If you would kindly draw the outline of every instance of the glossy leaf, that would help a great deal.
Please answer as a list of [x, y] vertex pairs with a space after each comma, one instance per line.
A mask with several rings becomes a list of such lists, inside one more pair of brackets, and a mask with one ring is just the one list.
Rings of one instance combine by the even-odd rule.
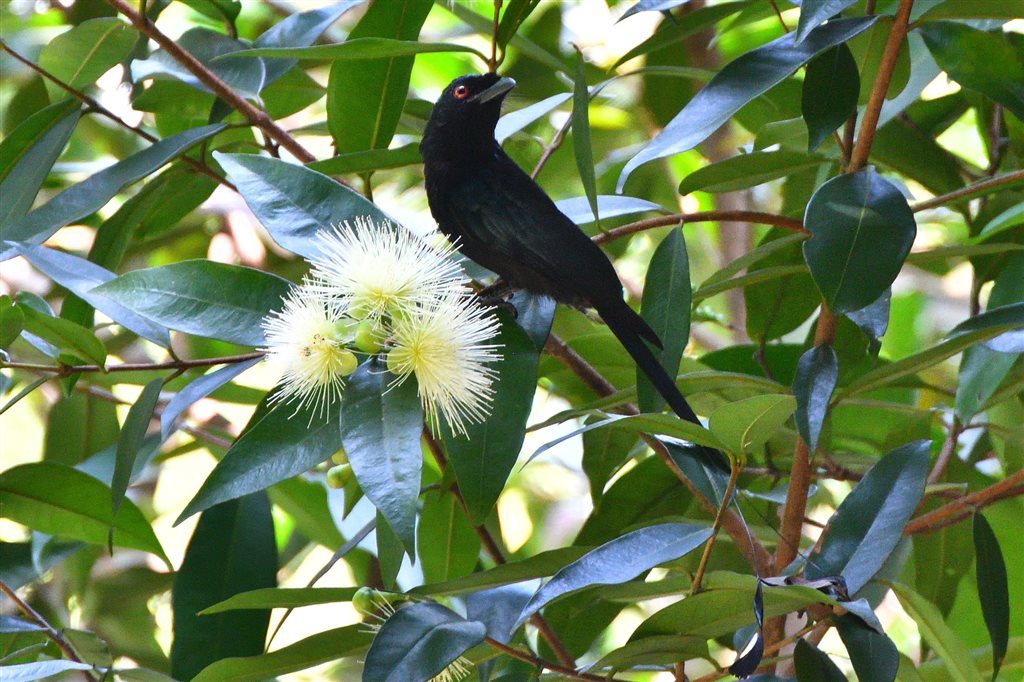
[[414, 556], [416, 506], [419, 493], [422, 463], [420, 440], [423, 424], [423, 416], [415, 382], [411, 377], [400, 385], [390, 386], [393, 375], [386, 372], [372, 360], [361, 366], [347, 381], [343, 397], [340, 436], [355, 475], [367, 497], [384, 516], [410, 556]]
[[215, 153], [214, 157], [223, 166], [250, 208], [278, 244], [296, 254], [309, 258], [320, 253], [314, 239], [318, 231], [331, 229], [332, 225], [364, 216], [376, 222], [387, 219], [374, 205], [359, 194], [318, 172], [276, 159], [256, 155]]
[[189, 260], [162, 266], [129, 272], [94, 289], [96, 293], [148, 319], [171, 329], [250, 346], [261, 346], [264, 342], [261, 322], [269, 312], [280, 307], [282, 299], [288, 294], [291, 284], [275, 275], [250, 268], [202, 260]]
[[582, 437], [583, 444], [582, 469], [589, 482], [591, 498], [596, 507], [602, 497], [605, 486], [615, 471], [626, 462], [628, 457], [637, 441], [635, 434], [609, 429], [586, 432]]
[[480, 540], [454, 495], [431, 492], [425, 495], [417, 531], [417, 538], [424, 579], [429, 582], [441, 582], [471, 574], [476, 566], [480, 550]]
[[[652, 256], [645, 281], [640, 311], [642, 317], [657, 334], [663, 345], [662, 350], [655, 350], [656, 357], [669, 375], [674, 376], [678, 373], [680, 361], [689, 339], [691, 298], [692, 291], [690, 282], [689, 261], [682, 229], [673, 229], [661, 242]], [[638, 406], [642, 412], [656, 412], [662, 410], [665, 403], [643, 372], [637, 369]]]
[[[369, 61], [354, 69], [344, 61], [337, 61], [332, 65], [328, 82], [327, 105], [327, 122], [338, 154], [371, 149], [387, 148], [396, 129], [406, 99], [413, 59], [410, 55]], [[385, 38], [404, 41], [417, 41], [423, 23], [433, 4], [430, 0], [411, 0], [402, 3], [374, 2], [348, 36], [348, 41], [365, 38]]]
[[[149, 147], [126, 158], [63, 191], [45, 204], [10, 224], [3, 226], [2, 239], [37, 244], [43, 242], [62, 227], [96, 212], [126, 186], [153, 172], [201, 141], [211, 137], [223, 129], [223, 125], [210, 125], [183, 132], [155, 143]], [[9, 250], [4, 252], [4, 258], [12, 255]]]
[[499, 120], [495, 129], [495, 137], [499, 144], [503, 143], [508, 137], [524, 128], [531, 123], [545, 116], [572, 97], [572, 93], [562, 93], [552, 96], [530, 105], [503, 115]]
[[965, 644], [950, 628], [936, 607], [909, 587], [899, 583], [893, 583], [892, 588], [904, 609], [917, 626], [922, 639], [944, 662], [948, 679], [954, 682], [982, 682], [982, 677]]
[[327, 45], [317, 45], [305, 47], [262, 47], [244, 50], [231, 54], [232, 58], [237, 56], [289, 58], [289, 59], [344, 60], [368, 60], [412, 56], [425, 53], [466, 52], [475, 54], [483, 60], [483, 55], [472, 47], [451, 43], [435, 43], [377, 37], [353, 38], [344, 42]]
[[129, 411], [122, 426], [117, 445], [115, 464], [111, 482], [112, 500], [112, 516], [116, 517], [131, 479], [137, 456], [142, 449], [149, 423], [153, 417], [164, 381], [158, 377], [147, 384]]
[[[596, 197], [599, 216], [610, 218], [636, 214], [649, 211], [666, 212], [659, 204], [639, 198], [617, 195], [600, 195]], [[567, 199], [562, 199], [555, 202], [557, 208], [574, 222], [581, 225], [593, 222], [593, 212], [586, 197], [576, 197]]]
[[24, 330], [29, 332], [52, 344], [58, 349], [99, 365], [105, 364], [107, 352], [104, 344], [89, 330], [69, 321], [42, 313], [30, 306], [18, 303], [24, 318]]
[[0, 348], [6, 349], [14, 340], [18, 338], [24, 326], [24, 316], [21, 307], [17, 306], [11, 298], [6, 294], [0, 297]]
[[518, 618], [516, 628], [533, 614], [555, 599], [590, 586], [614, 584], [625, 582], [660, 564], [680, 558], [703, 544], [711, 535], [710, 529], [694, 525], [679, 523], [668, 523], [642, 528], [625, 534], [593, 550], [556, 573], [531, 599]]
[[1024, 119], [1024, 89], [1019, 86], [1024, 80], [1024, 45], [999, 31], [986, 32], [959, 22], [933, 22], [922, 25], [919, 30], [939, 66], [955, 81], [966, 87], [980, 92], [1006, 107], [1020, 119]]
[[109, 528], [114, 528], [114, 545], [152, 553], [170, 565], [152, 529], [140, 510], [131, 501], [125, 501], [116, 517], [111, 516], [111, 493], [107, 486], [87, 474], [66, 466], [45, 462], [18, 465], [0, 473], [0, 490], [5, 502], [0, 508], [0, 515], [40, 532], [71, 538], [102, 546], [107, 544]]
[[[247, 97], [256, 97], [266, 83], [266, 71], [262, 60], [237, 57], [233, 53], [246, 49], [247, 44], [207, 28], [197, 27], [184, 32], [176, 41], [179, 46], [191, 54], [210, 71], [237, 92]], [[164, 50], [157, 50], [144, 60], [136, 59], [131, 64], [131, 77], [135, 82], [156, 76], [174, 78], [200, 91], [211, 92], [192, 72]]]
[[831, 396], [839, 378], [839, 368], [837, 356], [831, 345], [815, 346], [801, 356], [793, 386], [793, 394], [796, 399], [795, 423], [800, 434], [812, 453], [816, 450], [821, 429], [828, 409]]
[[804, 639], [799, 639], [796, 644], [794, 655], [795, 668], [798, 682], [845, 682], [847, 678], [831, 659], [822, 651]]
[[812, 237], [802, 245], [809, 270], [831, 311], [837, 313], [860, 309], [872, 303], [892, 284], [900, 270], [916, 236], [916, 222], [906, 199], [896, 187], [877, 174], [872, 167], [857, 173], [841, 175], [827, 182], [818, 189], [807, 206], [804, 222]]
[[893, 682], [896, 678], [899, 662], [899, 653], [895, 645], [888, 636], [867, 625], [859, 618], [851, 614], [844, 614], [833, 619], [837, 630], [849, 655], [855, 671], [860, 682]]
[[506, 313], [499, 314], [500, 330], [492, 343], [501, 344], [501, 359], [496, 365], [497, 374], [491, 416], [483, 422], [467, 425], [467, 436], [455, 436], [447, 426], [442, 426], [441, 434], [471, 520], [477, 524], [482, 524], [495, 504], [520, 453], [535, 393], [539, 349], [533, 338], [546, 339], [554, 311], [553, 301], [544, 297], [520, 294], [510, 300], [520, 313], [514, 323]]
[[789, 418], [796, 408], [797, 403], [793, 396], [776, 394], [757, 396], [729, 403], [715, 410], [709, 417], [709, 429], [724, 445], [726, 450], [741, 460], [761, 447]]
[[[73, 88], [81, 90], [93, 83], [108, 70], [126, 59], [136, 43], [137, 35], [128, 23], [113, 17], [90, 19], [57, 36], [44, 46], [39, 56], [39, 65], [58, 79]], [[66, 92], [52, 83], [47, 83], [52, 97], [57, 98], [66, 96]]]
[[438, 675], [468, 649], [482, 642], [486, 632], [485, 625], [476, 621], [468, 621], [452, 611], [437, 603], [423, 602], [402, 607], [382, 625], [366, 655], [363, 677], [364, 682], [395, 682], [401, 681], [425, 682]]
[[679, 193], [685, 195], [698, 190], [713, 193], [728, 192], [755, 186], [810, 168], [814, 168], [827, 162], [826, 159], [799, 152], [779, 150], [775, 151], [742, 154], [702, 167], [686, 176], [679, 186]]
[[439, 596], [446, 596], [478, 591], [552, 575], [565, 566], [581, 557], [588, 549], [584, 547], [566, 547], [542, 552], [528, 558], [499, 565], [491, 569], [442, 583], [424, 585], [413, 589], [412, 593]]
[[600, 223], [597, 199], [597, 193], [589, 115], [590, 91], [587, 85], [585, 63], [582, 52], [577, 49], [577, 54], [573, 96], [573, 107], [571, 116], [573, 135], [573, 148], [577, 169], [595, 222]]
[[202, 514], [190, 541], [172, 589], [172, 606], [174, 617], [173, 639], [170, 656], [171, 674], [177, 679], [192, 679], [209, 664], [227, 657], [257, 655], [262, 652], [270, 615], [268, 611], [256, 610], [236, 611], [199, 616], [200, 611], [233, 595], [255, 589], [275, 587], [278, 565], [271, 508], [265, 493], [259, 492], [212, 507]]
[[269, 676], [273, 677], [302, 670], [344, 657], [357, 655], [369, 645], [373, 635], [367, 632], [364, 625], [357, 624], [320, 632], [268, 653], [247, 657], [231, 657], [214, 661], [193, 678], [193, 682], [247, 682], [254, 679]]
[[796, 33], [796, 38], [798, 42], [803, 40], [809, 35], [811, 31], [856, 2], [858, 0], [805, 0], [800, 4], [801, 11]]
[[805, 576], [810, 579], [841, 575], [845, 580], [849, 594], [853, 595], [860, 591], [881, 567], [902, 536], [903, 530], [923, 494], [929, 465], [929, 441], [917, 441], [898, 448], [885, 455], [864, 477], [838, 507], [829, 522], [820, 551], [812, 555], [805, 570]]
[[418, 147], [415, 143], [391, 149], [375, 149], [345, 154], [326, 159], [309, 164], [308, 168], [327, 174], [358, 173], [369, 171], [402, 167], [422, 163], [422, 158]]
[[711, 25], [743, 10], [753, 4], [748, 0], [743, 0], [736, 2], [729, 2], [695, 9], [672, 21], [662, 21], [654, 35], [629, 51], [615, 62], [611, 69], [614, 69], [626, 62], [639, 56], [674, 45], [680, 42]]
[[860, 77], [856, 63], [848, 47], [843, 43], [823, 52], [808, 63], [802, 91], [801, 112], [808, 129], [808, 151], [814, 150], [855, 112], [860, 88]]
[[250, 609], [299, 608], [305, 606], [351, 601], [358, 588], [352, 587], [324, 588], [282, 588], [261, 588], [235, 594], [222, 601], [203, 609], [199, 614], [208, 615], [233, 610]]
[[176, 394], [164, 407], [160, 414], [161, 432], [161, 437], [166, 440], [176, 428], [178, 418], [193, 404], [234, 379], [239, 375], [259, 362], [261, 358], [257, 357], [246, 361], [229, 364], [222, 367], [194, 380]]
[[1007, 651], [1010, 622], [1010, 602], [1006, 566], [999, 542], [991, 526], [981, 513], [975, 513], [973, 519], [973, 536], [976, 561], [976, 576], [978, 593], [985, 621], [992, 644], [993, 671], [992, 680], [996, 679]]
[[0, 194], [4, 199], [0, 204], [0, 226], [5, 227], [28, 212], [41, 186], [67, 143], [81, 116], [81, 106], [73, 100], [64, 100], [40, 110], [28, 118], [0, 142]]
[[[275, 24], [256, 39], [253, 44], [255, 48], [305, 47], [312, 44], [342, 15], [349, 10], [363, 3], [365, 0], [342, 0], [328, 6], [290, 15]], [[297, 64], [297, 60], [285, 59], [266, 59], [265, 63], [266, 83], [270, 84]]]
[[[775, 268], [793, 268], [792, 274], [763, 281], [754, 286], [744, 286], [743, 292], [746, 314], [747, 333], [750, 338], [762, 342], [779, 338], [796, 329], [810, 317], [821, 303], [817, 296], [808, 296], [806, 292], [814, 290], [813, 281], [804, 264], [800, 248], [801, 236], [776, 229], [769, 232], [750, 255], [762, 250], [761, 257], [743, 264], [748, 267], [748, 274], [756, 277], [762, 271], [772, 272]], [[723, 281], [720, 274], [708, 279], [708, 283], [715, 281]]]
[[793, 74], [797, 69], [821, 52], [845, 41], [871, 26], [875, 22], [875, 17], [859, 17], [833, 21], [812, 31], [800, 44], [795, 41], [795, 34], [790, 33], [736, 59], [722, 69], [651, 142], [627, 163], [619, 178], [617, 189], [621, 191], [627, 177], [639, 166], [650, 161], [686, 151], [693, 148], [705, 140], [743, 106]]
[[217, 504], [265, 489], [274, 484], [297, 475], [325, 461], [341, 447], [341, 439], [338, 432], [338, 415], [335, 410], [328, 419], [316, 418], [311, 409], [297, 410], [291, 405], [284, 403], [272, 408], [249, 425], [220, 461], [176, 520], [176, 524], [196, 513], [208, 509]]
[[79, 670], [83, 671], [92, 670], [93, 666], [86, 663], [58, 659], [56, 660], [43, 660], [27, 663], [4, 666], [4, 682], [27, 682], [49, 678], [70, 671]]

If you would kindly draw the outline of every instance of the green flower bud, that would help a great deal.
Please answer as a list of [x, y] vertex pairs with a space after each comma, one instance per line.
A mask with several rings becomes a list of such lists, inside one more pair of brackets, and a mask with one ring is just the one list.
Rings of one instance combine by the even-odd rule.
[[358, 325], [353, 342], [360, 351], [370, 354], [378, 353], [383, 348], [383, 336], [376, 321], [365, 320]]
[[326, 480], [329, 487], [336, 489], [342, 489], [351, 479], [353, 474], [352, 469], [350, 464], [345, 463], [335, 466], [327, 471]]
[[345, 350], [339, 352], [337, 357], [339, 364], [338, 371], [340, 375], [347, 376], [353, 373], [358, 368], [358, 358], [352, 352]]
[[349, 462], [346, 450], [342, 447], [337, 450], [331, 457], [331, 460], [337, 465], [346, 464]]
[[364, 615], [371, 615], [377, 612], [376, 597], [376, 592], [373, 588], [365, 587], [361, 587], [354, 595], [351, 602], [354, 608], [360, 613]]

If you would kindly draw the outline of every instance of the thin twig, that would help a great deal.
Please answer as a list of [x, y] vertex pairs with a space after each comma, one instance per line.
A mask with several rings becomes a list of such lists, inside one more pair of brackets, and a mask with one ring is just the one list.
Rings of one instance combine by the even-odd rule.
[[[64, 654], [67, 659], [77, 663], [86, 664], [77, 654], [61, 632], [53, 627], [34, 609], [25, 601], [20, 598], [4, 581], [0, 580], [0, 589], [31, 622], [41, 628], [44, 632]], [[99, 679], [91, 671], [83, 670], [80, 671], [87, 680], [94, 682]]]
[[109, 366], [92, 364], [74, 365], [54, 365], [6, 361], [0, 360], [0, 369], [19, 369], [31, 371], [52, 373], [58, 376], [68, 376], [73, 374], [97, 372], [106, 373], [143, 371], [184, 370], [226, 364], [235, 364], [262, 357], [266, 354], [260, 350], [245, 354], [188, 360], [175, 360], [158, 363], [125, 363]]
[[697, 594], [700, 590], [703, 577], [718, 533], [721, 527], [723, 516], [731, 501], [742, 467], [737, 463], [732, 464], [730, 477], [712, 527], [712, 534], [706, 544], [691, 586], [690, 595]]
[[904, 529], [904, 536], [935, 531], [952, 523], [976, 510], [989, 505], [999, 500], [1024, 494], [1024, 470], [1020, 470], [1006, 478], [977, 492], [966, 495], [910, 521]]
[[801, 221], [776, 214], [755, 211], [735, 210], [712, 210], [687, 214], [682, 213], [660, 216], [623, 225], [594, 236], [593, 241], [599, 244], [609, 242], [638, 232], [661, 227], [693, 223], [722, 221], [729, 222], [755, 223], [775, 226], [799, 233], [806, 233]]
[[560, 147], [566, 136], [567, 132], [571, 125], [572, 116], [570, 116], [556, 133], [549, 144], [544, 149], [538, 162], [531, 173], [531, 178], [535, 180], [553, 153]]
[[490, 637], [485, 637], [484, 642], [496, 650], [511, 657], [529, 664], [537, 668], [541, 671], [545, 669], [564, 675], [573, 679], [584, 680], [595, 682], [613, 682], [622, 678], [598, 675], [579, 671], [570, 665], [560, 665], [537, 657], [526, 651], [510, 646]]
[[788, 33], [790, 30], [785, 21], [775, 1], [776, 0], [768, 0], [780, 24], [785, 32]]
[[498, 58], [498, 44], [499, 22], [502, 4], [502, 0], [494, 0], [493, 18], [491, 48], [491, 54], [488, 61], [489, 71], [495, 72], [499, 63]]
[[951, 459], [955, 453], [958, 440], [963, 428], [958, 418], [954, 417], [946, 438], [938, 455], [932, 469], [927, 478], [927, 484], [935, 484], [942, 478]]
[[932, 208], [972, 195], [976, 192], [1011, 183], [1024, 181], [1024, 169], [1022, 169], [971, 184], [957, 190], [916, 203], [911, 206], [912, 210], [916, 212]]

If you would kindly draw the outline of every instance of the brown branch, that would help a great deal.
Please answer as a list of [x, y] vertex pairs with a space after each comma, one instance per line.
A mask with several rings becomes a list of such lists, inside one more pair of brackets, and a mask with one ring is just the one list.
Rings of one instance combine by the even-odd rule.
[[913, 4], [913, 0], [900, 0], [894, 21], [884, 49], [877, 75], [868, 100], [855, 145], [846, 172], [858, 172], [867, 165], [882, 106], [898, 59], [900, 49], [908, 30], [909, 17]]
[[562, 127], [556, 133], [549, 144], [544, 149], [538, 162], [531, 173], [531, 178], [535, 180], [551, 156], [560, 146], [564, 140], [571, 125], [572, 116], [566, 118], [566, 120]]
[[[77, 663], [86, 664], [77, 654], [61, 632], [54, 628], [36, 611], [27, 602], [23, 600], [4, 582], [0, 579], [0, 589], [30, 621], [42, 629], [45, 633], [65, 655], [67, 659]], [[87, 681], [94, 682], [99, 679], [91, 671], [83, 670], [81, 672]]]
[[712, 527], [712, 534], [705, 546], [692, 583], [690, 593], [692, 595], [698, 593], [701, 588], [701, 583], [718, 533], [721, 527], [723, 516], [731, 501], [742, 468], [735, 461], [732, 465], [730, 477]]
[[1024, 470], [1020, 470], [1000, 481], [979, 491], [961, 497], [928, 513], [914, 519], [908, 523], [903, 532], [904, 536], [909, 536], [914, 534], [931, 532], [956, 522], [975, 511], [999, 500], [1024, 494]]
[[317, 159], [292, 136], [277, 125], [265, 111], [253, 105], [199, 61], [194, 56], [157, 28], [148, 18], [141, 14], [126, 0], [105, 0], [115, 9], [126, 17], [135, 28], [152, 39], [172, 57], [188, 70], [203, 84], [245, 117], [252, 125], [264, 131], [267, 135], [303, 163], [313, 162]]
[[529, 664], [541, 670], [546, 669], [564, 675], [573, 679], [584, 680], [595, 682], [612, 682], [622, 679], [609, 676], [597, 675], [579, 671], [571, 665], [561, 665], [536, 657], [530, 653], [508, 645], [489, 637], [485, 637], [484, 642], [496, 650], [511, 657]]
[[[159, 142], [159, 138], [151, 134], [140, 127], [131, 125], [100, 104], [97, 100], [74, 88], [40, 66], [16, 52], [4, 41], [0, 39], [0, 49], [27, 67], [64, 90], [83, 103], [92, 111], [103, 116], [151, 143]], [[181, 160], [195, 170], [213, 179], [219, 183], [235, 191], [235, 186], [216, 172], [204, 162], [182, 155]]]
[[934, 464], [932, 469], [927, 478], [927, 484], [935, 484], [942, 478], [950, 461], [956, 450], [956, 445], [963, 428], [958, 418], [954, 417], [949, 432], [943, 444]]
[[912, 211], [917, 212], [939, 206], [973, 194], [979, 191], [1015, 182], [1024, 181], [1024, 169], [1022, 169], [971, 184], [960, 189], [911, 205]]
[[[453, 483], [450, 489], [481, 541], [482, 545], [495, 563], [499, 565], [505, 564], [507, 561], [495, 538], [484, 525], [473, 524], [466, 502], [459, 489], [457, 483]], [[536, 613], [530, 618], [531, 622], [562, 664], [572, 669], [575, 659], [568, 651], [557, 635], [547, 622], [540, 614]], [[425, 424], [422, 433], [425, 442], [442, 473], [448, 470], [448, 462], [442, 447]]]
[[245, 354], [188, 360], [175, 360], [159, 363], [126, 363], [109, 366], [105, 366], [93, 364], [73, 365], [54, 365], [14, 362], [0, 360], [0, 368], [20, 369], [31, 371], [52, 373], [61, 377], [79, 373], [99, 372], [104, 373], [138, 371], [183, 370], [226, 364], [235, 364], [262, 357], [266, 354], [260, 350]]
[[660, 227], [682, 224], [718, 221], [731, 222], [755, 223], [775, 226], [799, 233], [806, 233], [801, 221], [779, 215], [754, 211], [732, 210], [713, 210], [686, 214], [675, 214], [656, 217], [627, 224], [594, 236], [593, 241], [599, 244], [604, 243], [639, 232]]

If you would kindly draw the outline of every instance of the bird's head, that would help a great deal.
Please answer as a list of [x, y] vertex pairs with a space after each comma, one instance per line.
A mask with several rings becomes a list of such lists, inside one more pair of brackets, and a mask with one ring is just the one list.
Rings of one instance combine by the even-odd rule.
[[426, 153], [432, 146], [444, 147], [434, 150], [452, 152], [451, 145], [466, 146], [488, 149], [493, 139], [494, 130], [500, 115], [502, 102], [507, 94], [516, 84], [513, 79], [491, 72], [481, 75], [468, 75], [457, 78], [448, 85], [436, 102], [426, 128], [423, 141]]

